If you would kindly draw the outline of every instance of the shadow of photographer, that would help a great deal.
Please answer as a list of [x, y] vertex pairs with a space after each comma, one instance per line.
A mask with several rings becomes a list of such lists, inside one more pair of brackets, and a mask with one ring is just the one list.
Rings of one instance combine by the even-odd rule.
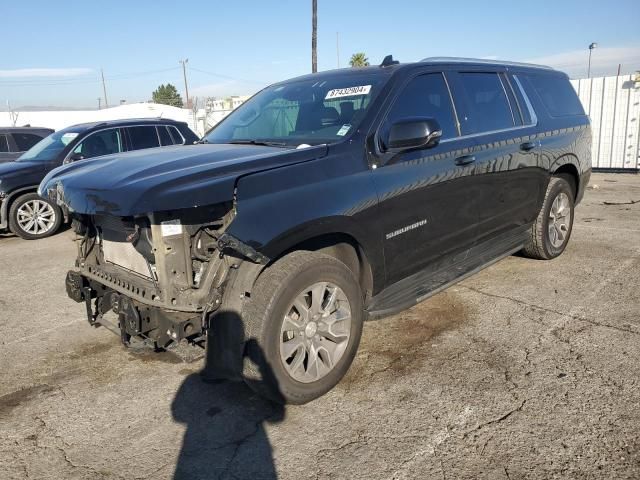
[[[285, 405], [271, 402], [256, 394], [243, 381], [219, 379], [223, 376], [229, 376], [227, 372], [220, 373], [221, 355], [233, 355], [233, 349], [221, 349], [222, 341], [240, 346], [244, 344], [244, 332], [242, 319], [234, 312], [225, 312], [212, 326], [212, 334], [208, 339], [206, 360], [203, 371], [189, 375], [181, 385], [172, 404], [172, 413], [175, 421], [187, 425], [174, 475], [174, 479], [213, 479], [230, 478], [273, 479], [277, 478], [270, 442], [264, 428], [264, 424], [281, 422], [285, 416]], [[274, 375], [256, 342], [250, 338], [252, 356], [251, 361], [258, 366], [262, 379], [275, 380]], [[222, 335], [216, 336], [216, 329], [224, 331]]]

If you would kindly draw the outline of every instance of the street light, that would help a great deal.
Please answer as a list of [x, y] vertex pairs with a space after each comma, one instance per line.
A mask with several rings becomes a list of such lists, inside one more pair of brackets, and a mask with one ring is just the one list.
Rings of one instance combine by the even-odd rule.
[[594, 42], [592, 42], [589, 46], [589, 51], [588, 70], [588, 78], [590, 78], [591, 61], [591, 57], [593, 49], [597, 48], [598, 44]]

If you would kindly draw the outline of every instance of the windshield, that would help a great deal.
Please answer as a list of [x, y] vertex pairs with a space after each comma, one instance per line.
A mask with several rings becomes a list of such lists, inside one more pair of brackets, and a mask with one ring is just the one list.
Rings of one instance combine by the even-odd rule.
[[50, 135], [34, 145], [34, 146], [21, 155], [17, 161], [50, 161], [55, 160], [58, 156], [67, 146], [72, 141], [77, 137], [79, 133], [65, 129], [64, 129]]
[[378, 74], [336, 76], [330, 79], [297, 81], [268, 87], [243, 104], [218, 124], [202, 141], [209, 143], [264, 143], [282, 146], [293, 146], [331, 143], [341, 140], [356, 130], [387, 78]]

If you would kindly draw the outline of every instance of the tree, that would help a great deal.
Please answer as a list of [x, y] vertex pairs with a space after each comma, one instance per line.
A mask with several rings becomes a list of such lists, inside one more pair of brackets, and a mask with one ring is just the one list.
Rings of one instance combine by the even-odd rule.
[[312, 73], [317, 73], [317, 0], [312, 0]]
[[165, 85], [161, 84], [152, 94], [152, 98], [155, 103], [163, 104], [177, 107], [182, 108], [183, 106], [183, 101], [175, 86], [169, 83]]
[[366, 57], [365, 53], [361, 52], [359, 52], [352, 55], [349, 63], [351, 67], [365, 67], [370, 65], [369, 62], [368, 58]]

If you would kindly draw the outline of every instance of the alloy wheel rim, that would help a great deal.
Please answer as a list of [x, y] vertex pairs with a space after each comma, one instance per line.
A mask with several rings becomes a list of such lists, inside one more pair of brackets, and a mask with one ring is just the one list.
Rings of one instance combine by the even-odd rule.
[[548, 231], [549, 240], [554, 248], [560, 248], [566, 240], [569, 233], [569, 229], [571, 224], [571, 215], [572, 215], [569, 198], [567, 194], [561, 191], [556, 197], [553, 202], [549, 212]]
[[40, 235], [49, 232], [54, 226], [56, 219], [56, 214], [52, 206], [45, 201], [36, 199], [26, 202], [17, 209], [17, 223], [22, 230], [33, 235]]
[[294, 380], [304, 383], [309, 383], [319, 380], [331, 372], [345, 353], [351, 334], [351, 309], [348, 299], [341, 288], [329, 282], [318, 282], [300, 292], [293, 301], [284, 317], [280, 334], [280, 356], [286, 371]]

